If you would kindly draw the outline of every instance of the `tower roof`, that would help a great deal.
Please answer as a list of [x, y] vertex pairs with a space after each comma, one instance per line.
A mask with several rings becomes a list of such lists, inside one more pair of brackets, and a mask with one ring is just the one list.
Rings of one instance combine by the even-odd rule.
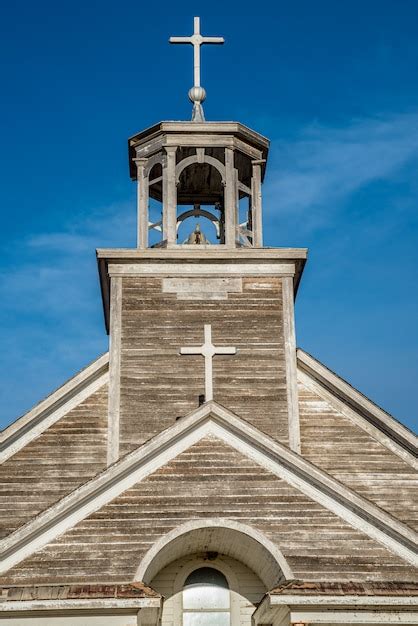
[[251, 158], [262, 160], [262, 178], [264, 178], [266, 161], [270, 143], [267, 138], [239, 122], [229, 121], [215, 122], [163, 121], [137, 133], [128, 139], [130, 176], [134, 180], [137, 176], [137, 169], [134, 159], [138, 157], [149, 157], [163, 148], [174, 145], [182, 147], [197, 146], [201, 141], [202, 147], [206, 147], [209, 138], [211, 147], [217, 144], [223, 147], [230, 147]]

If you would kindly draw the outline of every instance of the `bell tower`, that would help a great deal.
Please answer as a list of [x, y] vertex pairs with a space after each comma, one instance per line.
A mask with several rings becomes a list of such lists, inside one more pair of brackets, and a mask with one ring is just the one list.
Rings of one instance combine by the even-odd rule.
[[137, 247], [133, 249], [109, 249], [97, 251], [106, 327], [110, 335], [110, 357], [108, 463], [113, 462], [205, 402], [217, 402], [296, 451], [300, 448], [294, 319], [294, 299], [307, 255], [306, 249], [268, 248], [263, 246], [262, 209], [262, 187], [268, 156], [269, 140], [238, 122], [205, 122], [202, 104], [206, 94], [200, 83], [200, 48], [203, 43], [223, 43], [223, 38], [202, 37], [199, 21], [196, 17], [193, 36], [171, 38], [171, 43], [189, 43], [194, 47], [194, 85], [188, 94], [193, 103], [192, 121], [162, 122], [129, 138], [129, 165], [131, 179], [137, 183]]
[[[181, 226], [191, 217], [199, 219], [201, 228], [205, 232], [203, 225], [207, 221], [213, 228], [214, 234], [212, 244], [222, 249], [234, 249], [244, 247], [262, 248], [262, 197], [261, 186], [264, 175], [269, 143], [267, 139], [239, 123], [225, 122], [163, 122], [132, 137], [129, 141], [130, 173], [138, 186], [138, 248], [144, 250], [150, 247], [172, 248], [179, 245], [187, 246], [187, 241], [180, 238]], [[153, 203], [153, 209], [159, 208], [160, 215], [153, 219], [150, 210], [150, 199]], [[151, 241], [150, 232], [158, 235]]]

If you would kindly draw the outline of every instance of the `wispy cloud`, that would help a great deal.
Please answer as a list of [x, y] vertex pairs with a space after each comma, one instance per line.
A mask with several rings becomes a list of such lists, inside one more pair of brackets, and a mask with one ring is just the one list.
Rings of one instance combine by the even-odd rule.
[[289, 141], [276, 144], [279, 163], [272, 168], [265, 190], [266, 204], [279, 209], [282, 215], [290, 212], [297, 215], [307, 217], [309, 226], [321, 224], [323, 211], [328, 214], [334, 208], [332, 204], [339, 203], [369, 183], [389, 178], [410, 160], [418, 157], [418, 112], [382, 118], [355, 120], [341, 129], [314, 125], [305, 128]]

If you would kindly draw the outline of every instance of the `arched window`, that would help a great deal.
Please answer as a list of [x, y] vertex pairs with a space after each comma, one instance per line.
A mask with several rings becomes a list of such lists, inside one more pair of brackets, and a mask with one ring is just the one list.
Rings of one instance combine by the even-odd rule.
[[182, 600], [183, 626], [230, 626], [231, 622], [231, 606], [229, 585], [224, 575], [219, 571], [213, 568], [207, 567], [202, 567], [193, 571], [187, 578], [185, 582], [182, 594]]

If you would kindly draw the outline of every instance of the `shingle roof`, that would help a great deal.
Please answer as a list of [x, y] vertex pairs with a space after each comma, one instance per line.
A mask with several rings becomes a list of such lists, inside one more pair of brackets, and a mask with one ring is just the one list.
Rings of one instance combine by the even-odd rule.
[[81, 599], [122, 598], [126, 599], [135, 598], [159, 598], [161, 596], [151, 588], [139, 582], [125, 584], [104, 584], [70, 585], [60, 585], [20, 587], [4, 587], [1, 591], [1, 597], [3, 601], [57, 600]]
[[355, 582], [351, 581], [331, 582], [310, 582], [299, 580], [294, 580], [286, 582], [270, 591], [270, 595], [333, 595], [386, 596], [418, 596], [418, 583], [410, 582]]

